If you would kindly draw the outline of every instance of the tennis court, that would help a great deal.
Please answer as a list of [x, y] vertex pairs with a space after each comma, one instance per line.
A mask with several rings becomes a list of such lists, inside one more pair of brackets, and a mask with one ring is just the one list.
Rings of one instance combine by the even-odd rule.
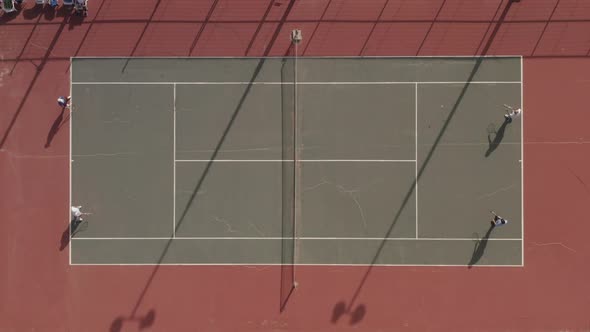
[[[73, 109], [71, 121], [71, 205], [82, 205], [91, 215], [74, 233], [70, 248], [71, 265], [95, 264], [320, 265], [460, 265], [523, 266], [522, 120], [504, 124], [503, 104], [522, 106], [522, 62], [520, 57], [336, 58], [286, 58], [73, 58], [71, 71]], [[510, 220], [508, 226], [490, 229], [491, 209]]]

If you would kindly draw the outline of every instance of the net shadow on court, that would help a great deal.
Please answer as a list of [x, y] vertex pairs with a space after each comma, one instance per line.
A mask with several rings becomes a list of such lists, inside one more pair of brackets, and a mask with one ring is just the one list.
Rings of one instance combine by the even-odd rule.
[[[386, 244], [388, 238], [392, 232], [402, 213], [406, 207], [412, 195], [416, 189], [417, 183], [420, 178], [423, 174], [440, 142], [443, 135], [446, 131], [468, 90], [480, 67], [508, 13], [513, 1], [509, 0], [501, 13], [498, 20], [482, 50], [481, 56], [477, 57], [475, 64], [443, 125], [427, 155], [419, 168], [417, 175], [405, 196], [380, 244], [372, 260], [348, 303], [344, 312], [350, 312], [353, 308], [370, 274]], [[483, 256], [487, 240], [479, 251], [481, 254], [477, 261]], [[503, 2], [500, 2], [497, 9], [496, 14], [501, 10]], [[334, 307], [334, 311], [339, 306], [341, 302], [338, 302]], [[478, 252], [474, 252], [474, 256]], [[473, 256], [471, 261], [474, 261]]]
[[[296, 175], [295, 162], [296, 158], [295, 123], [295, 84], [281, 84], [281, 122], [282, 126], [281, 130], [282, 154], [281, 177], [282, 181], [281, 188], [282, 192], [281, 209], [281, 234], [282, 238], [281, 242], [281, 266], [280, 289], [280, 311], [282, 312], [285, 308], [289, 298], [295, 288], [295, 195]], [[293, 58], [283, 58], [281, 66], [281, 71], [280, 75], [282, 83], [295, 83], [295, 66]], [[290, 54], [292, 47], [289, 48]]]

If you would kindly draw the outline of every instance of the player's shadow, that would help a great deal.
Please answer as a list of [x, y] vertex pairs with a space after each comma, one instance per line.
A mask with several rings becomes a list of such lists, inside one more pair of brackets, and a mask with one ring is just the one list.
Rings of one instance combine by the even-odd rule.
[[58, 8], [57, 8], [47, 5], [44, 10], [43, 15], [44, 13], [44, 19], [48, 21], [49, 21], [53, 20], [56, 16], [56, 11], [57, 13]]
[[62, 107], [61, 111], [54, 121], [48, 133], [46, 141], [45, 148], [47, 148], [50, 146], [53, 139], [63, 125], [69, 120], [70, 115], [69, 111], [65, 116], [66, 111], [66, 107]]
[[[504, 137], [505, 132], [507, 125], [511, 122], [507, 119], [505, 119], [501, 126], [498, 129], [491, 133], [488, 133], [488, 141], [489, 145], [487, 151], [485, 152], [485, 156], [486, 158], [490, 156], [498, 147], [501, 143]], [[492, 133], [494, 136], [493, 141], [491, 138]]]
[[345, 301], [340, 301], [334, 306], [331, 319], [332, 324], [336, 324], [343, 315], [349, 315], [349, 324], [354, 325], [360, 322], [364, 317], [366, 313], [366, 307], [364, 304], [360, 304], [355, 307], [353, 311], [351, 308], [347, 308]]
[[140, 331], [144, 329], [148, 328], [152, 326], [156, 318], [156, 314], [154, 309], [150, 309], [145, 315], [142, 315], [130, 317], [119, 316], [113, 321], [109, 329], [109, 332], [118, 332], [122, 331], [124, 323], [128, 321], [136, 322], [138, 326], [138, 330]]
[[71, 15], [72, 10], [72, 6], [70, 5], [62, 5], [56, 9], [55, 12], [55, 17], [67, 17]]
[[479, 239], [475, 244], [472, 256], [470, 261], [468, 264], [468, 269], [470, 269], [479, 262], [479, 261], [483, 256], [485, 252], [489, 238], [494, 227], [495, 226], [491, 225], [490, 226], [483, 238]]
[[60, 251], [62, 251], [67, 247], [69, 243], [71, 238], [75, 236], [78, 232], [86, 230], [88, 227], [88, 222], [84, 221], [78, 221], [72, 220], [68, 225], [61, 235], [60, 246]]
[[76, 14], [75, 13], [73, 14], [68, 15], [68, 30], [73, 30], [75, 27], [80, 26], [84, 23], [85, 17], [84, 15]]
[[3, 11], [1, 16], [0, 14], [0, 24], [4, 24], [15, 19], [19, 14], [21, 10], [17, 10], [9, 13], [4, 12]]

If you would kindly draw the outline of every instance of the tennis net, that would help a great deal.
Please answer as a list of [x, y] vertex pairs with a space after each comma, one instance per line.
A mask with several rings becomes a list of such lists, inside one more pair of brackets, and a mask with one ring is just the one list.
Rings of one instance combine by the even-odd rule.
[[281, 308], [282, 310], [295, 285], [295, 249], [296, 244], [295, 240], [296, 206], [296, 166], [297, 159], [296, 142], [296, 98], [295, 75], [295, 59], [291, 57], [285, 57], [282, 62], [281, 71], [281, 83], [282, 117], [282, 231], [281, 270]]

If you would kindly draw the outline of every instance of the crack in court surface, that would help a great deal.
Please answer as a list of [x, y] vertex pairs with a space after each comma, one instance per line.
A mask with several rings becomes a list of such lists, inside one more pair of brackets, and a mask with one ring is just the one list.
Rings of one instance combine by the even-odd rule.
[[358, 209], [360, 214], [364, 229], [366, 230], [367, 228], [367, 222], [361, 205], [359, 201], [358, 202], [358, 197], [354, 194], [359, 193], [360, 189], [347, 190], [341, 185], [336, 185], [336, 188], [342, 193], [346, 194], [353, 200], [356, 205]]
[[359, 212], [363, 226], [366, 231], [367, 227], [367, 223], [365, 215], [361, 204], [358, 197], [355, 194], [359, 192], [361, 188], [355, 189], [347, 189], [342, 185], [338, 185], [327, 180], [325, 178], [322, 178], [320, 183], [304, 188], [303, 188], [302, 192], [307, 192], [321, 187], [328, 184], [332, 185], [336, 188], [339, 193], [345, 194], [351, 198], [355, 204], [357, 209]]
[[227, 232], [232, 233], [234, 233], [239, 232], [233, 228], [231, 224], [227, 220], [220, 218], [216, 216], [213, 216], [213, 221], [221, 224], [225, 227], [226, 231]]
[[590, 190], [587, 185], [578, 174], [568, 167], [568, 168], [572, 174], [580, 183], [584, 188], [588, 195], [589, 193], [590, 195]]
[[560, 242], [543, 243], [539, 243], [533, 242], [534, 245], [538, 247], [547, 246], [560, 246], [572, 252], [577, 253], [577, 251], [567, 246]]
[[485, 194], [478, 197], [478, 200], [491, 197], [499, 193], [507, 191], [516, 186], [518, 184], [513, 184], [511, 185], [506, 187], [500, 188], [490, 193]]
[[[357, 195], [361, 192], [361, 187], [354, 189], [348, 189], [341, 185], [336, 184], [328, 181], [324, 176], [319, 183], [303, 188], [301, 192], [306, 192], [310, 191], [315, 190], [325, 185], [332, 185], [336, 188], [339, 193], [344, 194], [350, 197], [355, 204], [356, 208], [359, 212], [364, 229], [366, 230], [368, 226], [366, 217], [362, 205], [359, 200], [361, 198]], [[370, 186], [383, 181], [381, 180], [377, 180], [365, 185]]]
[[259, 229], [256, 225], [251, 222], [248, 222], [250, 228], [254, 229], [254, 231], [258, 234], [263, 237], [266, 237], [266, 234]]
[[303, 188], [302, 192], [305, 192], [313, 190], [318, 188], [322, 186], [328, 184], [332, 184], [324, 178], [322, 178], [320, 183], [319, 183], [315, 185], [304, 188]]

